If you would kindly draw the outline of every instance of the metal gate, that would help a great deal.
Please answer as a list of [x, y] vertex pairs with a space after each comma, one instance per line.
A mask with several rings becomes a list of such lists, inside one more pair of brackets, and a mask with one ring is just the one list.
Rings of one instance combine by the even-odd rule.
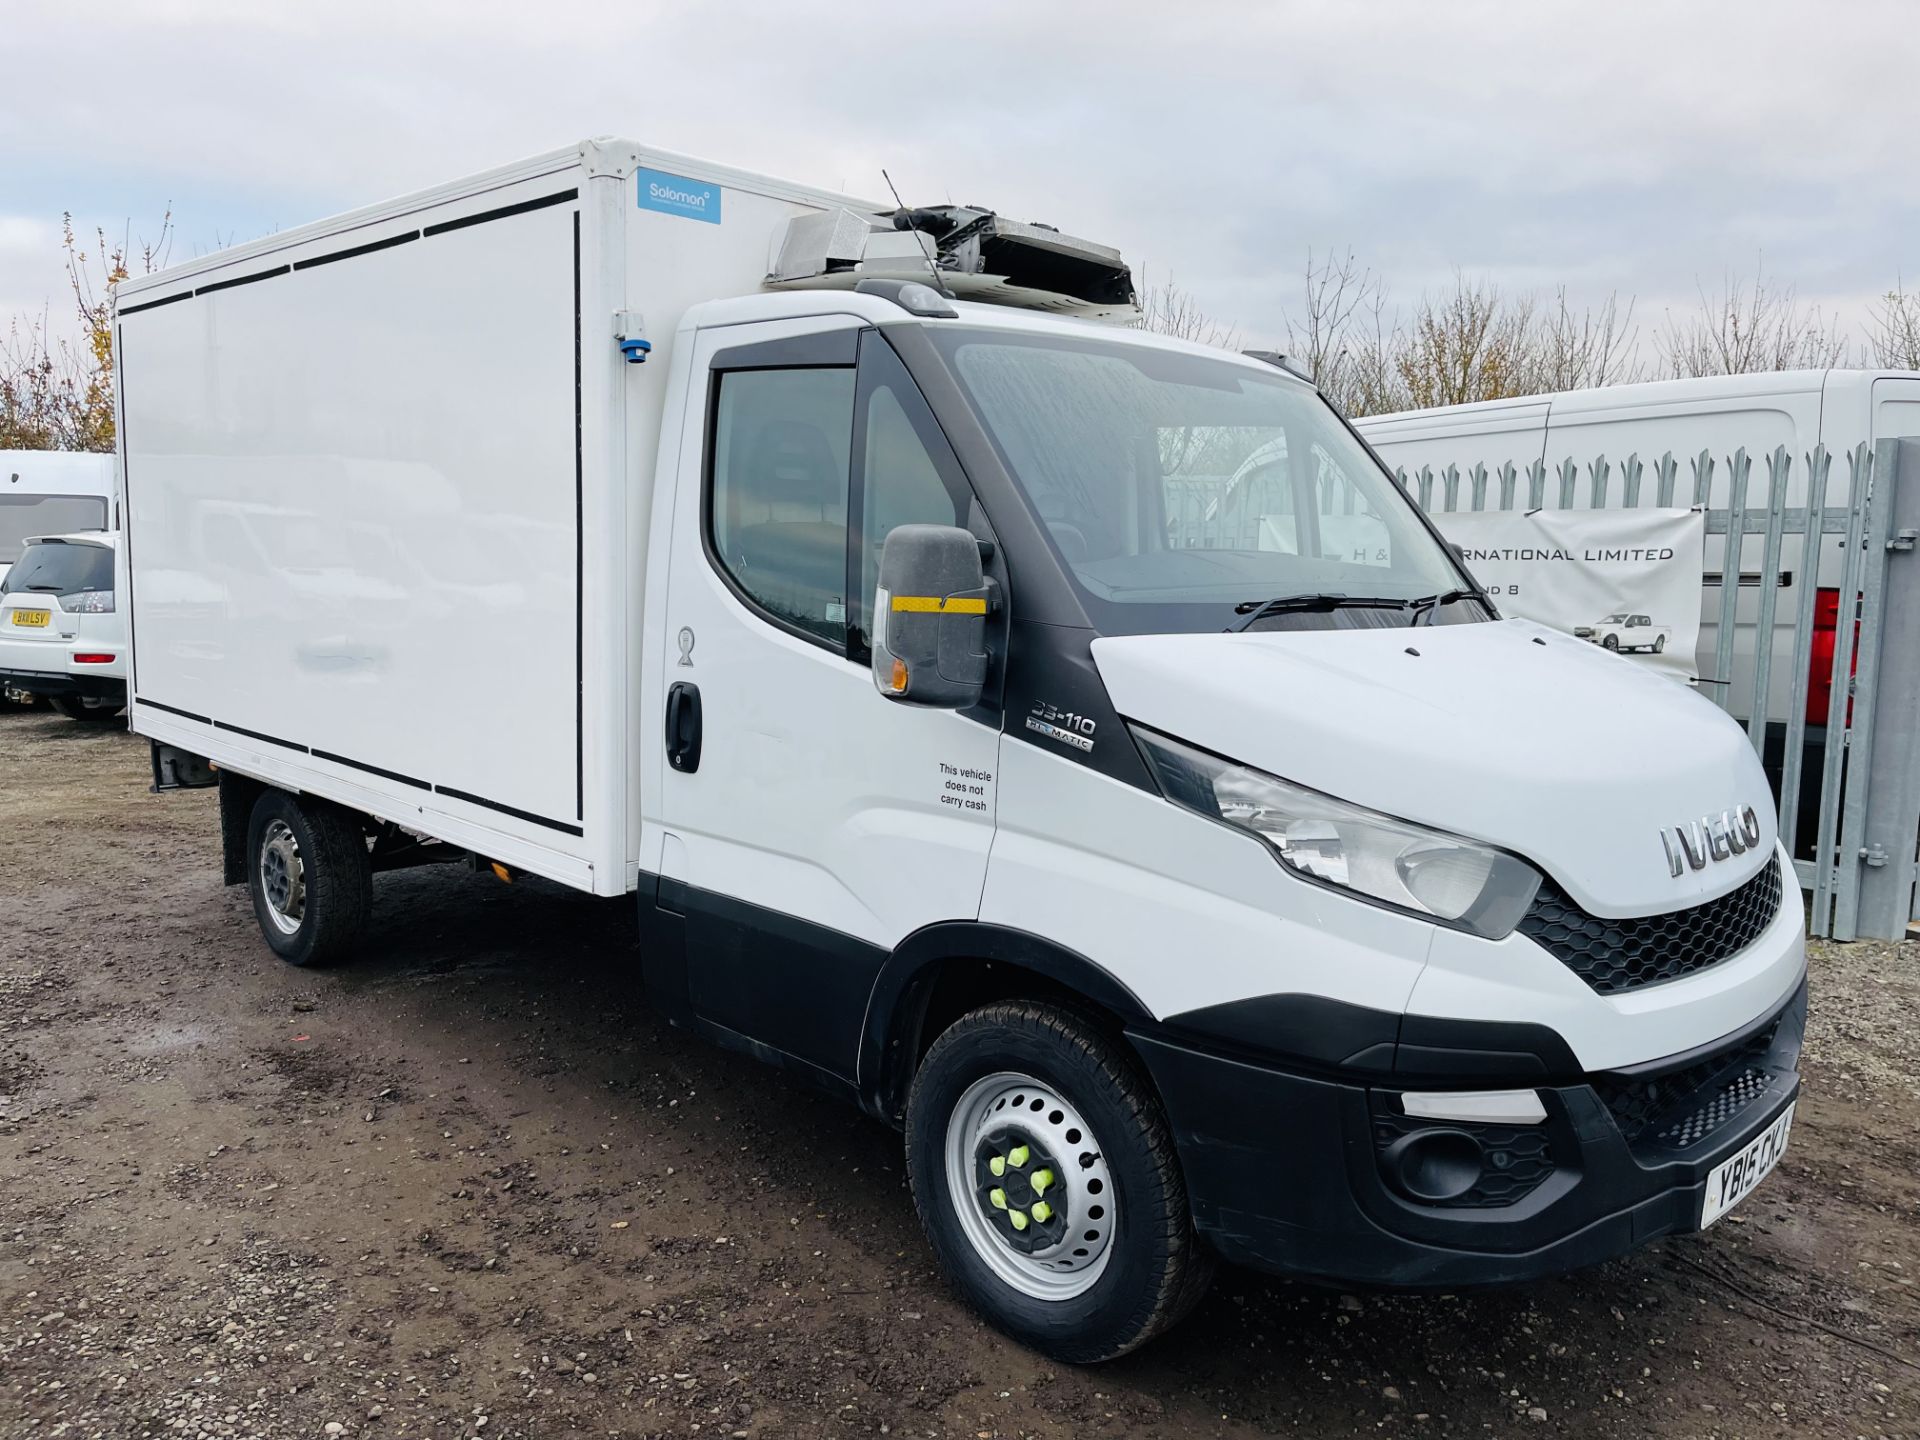
[[[1920, 526], [1920, 439], [1864, 444], [1837, 460], [1821, 445], [1801, 458], [1804, 504], [1788, 505], [1796, 460], [1783, 445], [1764, 457], [1762, 474], [1744, 448], [1719, 461], [1707, 450], [1683, 462], [1668, 452], [1648, 467], [1636, 456], [1545, 465], [1395, 470], [1398, 481], [1424, 510], [1441, 512], [1556, 508], [1585, 509], [1692, 506], [1706, 512], [1700, 687], [1744, 725], [1777, 788], [1781, 827], [1809, 902], [1810, 931], [1837, 939], [1900, 938], [1915, 917], [1920, 827], [1920, 562], [1913, 557]], [[1735, 662], [1745, 614], [1751, 616], [1752, 651]], [[1719, 464], [1724, 464], [1724, 507], [1709, 505]], [[1832, 596], [1832, 616], [1822, 615], [1821, 594]], [[1703, 637], [1708, 624], [1716, 630], [1710, 651]], [[1780, 704], [1780, 674], [1790, 677]]]

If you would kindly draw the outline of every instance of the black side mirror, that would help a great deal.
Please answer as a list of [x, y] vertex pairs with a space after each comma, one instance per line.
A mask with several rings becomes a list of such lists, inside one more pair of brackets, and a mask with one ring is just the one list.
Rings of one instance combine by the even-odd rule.
[[978, 541], [966, 530], [949, 526], [913, 524], [894, 528], [884, 542], [873, 612], [872, 673], [879, 693], [894, 701], [936, 708], [963, 709], [979, 703], [988, 670], [985, 637], [989, 598]]

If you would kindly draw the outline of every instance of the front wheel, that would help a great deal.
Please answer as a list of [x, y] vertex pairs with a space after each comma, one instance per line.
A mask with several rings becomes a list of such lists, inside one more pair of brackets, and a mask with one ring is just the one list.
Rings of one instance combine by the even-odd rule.
[[1607, 635], [1602, 642], [1606, 649], [1617, 652], [1621, 649], [1619, 638], [1615, 635]]
[[268, 945], [283, 959], [296, 966], [319, 966], [342, 960], [356, 948], [371, 913], [371, 858], [357, 818], [334, 805], [267, 789], [257, 799], [250, 818], [248, 843], [250, 887], [257, 920]]
[[1185, 1187], [1165, 1114], [1134, 1061], [1087, 1020], [1061, 1006], [1005, 1001], [970, 1013], [939, 1036], [917, 1073], [907, 1108], [907, 1159], [915, 1204], [942, 1267], [954, 1287], [993, 1324], [1018, 1340], [1067, 1363], [1093, 1363], [1122, 1355], [1170, 1327], [1197, 1303], [1212, 1275], [1213, 1259], [1193, 1231]]

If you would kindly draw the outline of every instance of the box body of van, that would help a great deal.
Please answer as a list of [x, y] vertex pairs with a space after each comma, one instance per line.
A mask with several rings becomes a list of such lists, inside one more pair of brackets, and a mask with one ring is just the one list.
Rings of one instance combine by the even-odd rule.
[[[1213, 1256], [1353, 1283], [1450, 1286], [1524, 1279], [1712, 1222], [1773, 1164], [1791, 1123], [1805, 995], [1802, 921], [1753, 749], [1712, 705], [1585, 642], [1504, 620], [1311, 384], [1273, 365], [1069, 316], [1122, 311], [1131, 280], [1105, 248], [973, 210], [904, 212], [613, 141], [598, 141], [132, 281], [120, 295], [126, 581], [134, 640], [132, 717], [164, 786], [219, 779], [227, 880], [249, 885], [267, 943], [295, 964], [339, 958], [366, 942], [376, 872], [455, 855], [637, 902], [644, 987], [669, 1018], [835, 1092], [904, 1130], [915, 1201], [954, 1284], [1008, 1332], [1070, 1360], [1117, 1355], [1169, 1324], [1198, 1294]], [[1291, 489], [1289, 526], [1182, 517], [1195, 481], [1259, 468]], [[1362, 559], [1316, 525], [1320, 488], [1337, 485], [1384, 538]]]

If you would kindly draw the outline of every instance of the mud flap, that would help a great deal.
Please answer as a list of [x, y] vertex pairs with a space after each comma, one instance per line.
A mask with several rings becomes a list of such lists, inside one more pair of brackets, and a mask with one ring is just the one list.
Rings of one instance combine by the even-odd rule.
[[222, 769], [218, 774], [222, 845], [222, 882], [230, 887], [248, 883], [247, 854], [247, 837], [253, 807], [259, 795], [266, 787], [259, 781]]

